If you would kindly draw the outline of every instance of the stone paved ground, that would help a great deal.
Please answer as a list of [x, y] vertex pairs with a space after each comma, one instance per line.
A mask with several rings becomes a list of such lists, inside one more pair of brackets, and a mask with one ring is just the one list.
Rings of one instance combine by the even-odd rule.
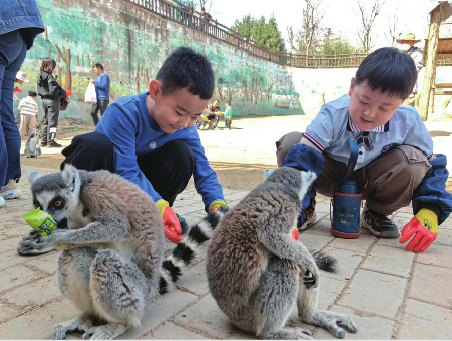
[[[321, 280], [320, 308], [340, 312], [345, 312], [353, 316], [359, 328], [358, 334], [346, 334], [346, 339], [452, 339], [452, 227], [451, 219], [441, 226], [438, 238], [426, 253], [418, 254], [405, 251], [397, 240], [378, 239], [364, 231], [358, 239], [348, 240], [335, 238], [329, 234], [329, 198], [318, 197], [318, 222], [313, 228], [301, 235], [301, 239], [308, 247], [325, 251], [338, 258], [340, 270], [337, 274], [322, 273]], [[25, 176], [20, 183], [23, 193], [20, 199], [8, 201], [0, 212], [0, 339], [49, 339], [53, 324], [72, 318], [78, 313], [69, 301], [61, 297], [55, 279], [57, 251], [34, 257], [20, 257], [15, 250], [18, 242], [29, 230], [21, 215], [31, 210], [31, 196]], [[205, 247], [202, 247], [196, 263], [185, 271], [176, 290], [157, 299], [150, 314], [141, 329], [129, 331], [120, 337], [126, 339], [250, 339], [254, 337], [236, 329], [218, 307], [209, 292], [205, 272]], [[176, 211], [186, 217], [189, 223], [194, 223], [204, 216], [203, 205], [192, 184], [178, 199], [175, 205]], [[317, 339], [334, 339], [332, 335], [324, 329], [304, 324], [297, 320], [297, 314], [295, 309], [287, 323], [291, 326], [303, 326], [309, 328]], [[405, 208], [395, 213], [394, 218], [399, 226], [404, 226], [411, 218], [411, 208]], [[248, 193], [225, 188], [227, 202], [232, 206]], [[50, 169], [39, 169], [43, 174], [55, 171]], [[256, 176], [261, 176], [262, 170], [256, 169]], [[24, 173], [33, 168], [23, 167]], [[168, 253], [173, 245], [167, 245]], [[214, 154], [214, 150], [210, 148], [209, 153]], [[223, 147], [220, 143], [218, 151]]]

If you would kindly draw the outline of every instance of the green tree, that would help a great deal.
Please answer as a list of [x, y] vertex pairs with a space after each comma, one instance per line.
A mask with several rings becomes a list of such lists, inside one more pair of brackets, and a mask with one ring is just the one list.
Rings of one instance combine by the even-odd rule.
[[236, 20], [234, 25], [232, 29], [247, 37], [251, 40], [252, 39], [257, 43], [264, 46], [274, 50], [281, 51], [286, 51], [285, 46], [284, 40], [278, 28], [278, 25], [273, 15], [268, 21], [268, 23], [263, 15], [260, 19], [256, 19], [249, 14], [240, 21]]
[[321, 43], [318, 53], [324, 55], [329, 55], [350, 54], [355, 53], [364, 52], [362, 48], [354, 46], [350, 41], [344, 38], [340, 37], [336, 37], [331, 28], [327, 28]]

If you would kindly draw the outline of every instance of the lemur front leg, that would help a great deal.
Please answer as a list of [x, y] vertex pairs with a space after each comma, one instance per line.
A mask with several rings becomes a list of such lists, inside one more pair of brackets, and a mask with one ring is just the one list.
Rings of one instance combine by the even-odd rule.
[[272, 252], [279, 257], [283, 259], [287, 259], [293, 261], [306, 271], [305, 275], [309, 273], [309, 279], [305, 278], [308, 287], [316, 288], [318, 284], [319, 271], [311, 252], [307, 249], [303, 243], [293, 240], [289, 234], [290, 233], [284, 234], [282, 233], [276, 234], [272, 231], [265, 229], [260, 229], [258, 233], [260, 241]]
[[307, 323], [316, 325], [327, 328], [330, 332], [338, 338], [344, 338], [346, 332], [339, 326], [345, 327], [352, 333], [356, 333], [358, 329], [355, 323], [350, 316], [329, 311], [318, 310], [318, 301], [319, 287], [315, 288], [307, 289], [303, 283], [300, 283], [297, 303], [299, 318], [303, 321]]
[[78, 247], [95, 243], [102, 243], [111, 241], [127, 235], [130, 228], [130, 224], [126, 217], [121, 214], [110, 212], [107, 216], [103, 216], [95, 221], [88, 224], [84, 227], [79, 229], [59, 231], [52, 234], [46, 237], [30, 238], [21, 242], [21, 248], [26, 252], [35, 249], [40, 250], [54, 245], [55, 244], [74, 244], [73, 247]]

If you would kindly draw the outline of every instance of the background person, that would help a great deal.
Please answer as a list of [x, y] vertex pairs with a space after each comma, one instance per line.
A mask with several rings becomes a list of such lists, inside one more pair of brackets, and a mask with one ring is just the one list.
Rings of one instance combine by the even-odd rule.
[[[30, 82], [27, 78], [25, 73], [24, 73], [20, 71], [16, 74], [16, 78], [15, 82], [19, 84], [20, 85], [25, 82]], [[14, 88], [14, 92], [13, 97], [15, 101], [19, 103], [20, 102], [20, 98], [16, 95], [16, 93], [20, 93], [23, 91], [18, 87], [17, 86]], [[20, 127], [21, 121], [21, 115], [19, 111], [20, 110], [16, 110], [15, 117], [15, 121], [18, 126], [19, 127]]]
[[36, 117], [38, 110], [38, 106], [36, 102], [37, 93], [34, 91], [28, 91], [28, 96], [22, 99], [19, 104], [19, 110], [21, 114], [21, 125], [20, 132], [22, 137], [26, 137], [32, 133], [36, 133]]
[[58, 123], [60, 107], [60, 98], [66, 95], [66, 91], [61, 87], [53, 75], [56, 67], [56, 63], [54, 59], [50, 58], [44, 58], [42, 62], [37, 82], [38, 88], [38, 93], [42, 100], [42, 104], [44, 112], [42, 132], [42, 141], [40, 145], [50, 147], [62, 147], [62, 145], [56, 142], [55, 139]]
[[[423, 55], [421, 49], [413, 45], [421, 41], [420, 39], [416, 39], [414, 33], [409, 33], [403, 38], [395, 40], [399, 45], [399, 49], [404, 52], [411, 56], [411, 57], [415, 63], [416, 69], [418, 74], [424, 66]], [[413, 90], [408, 98], [403, 103], [409, 105], [414, 105], [414, 99], [417, 93], [417, 86], [415, 83]]]
[[103, 67], [100, 63], [96, 63], [93, 68], [94, 73], [98, 76], [94, 79], [89, 78], [89, 82], [94, 84], [96, 93], [96, 103], [92, 104], [90, 113], [93, 119], [95, 127], [99, 121], [98, 114], [100, 110], [101, 118], [105, 111], [108, 106], [109, 100], [110, 80], [108, 76], [104, 71]]
[[225, 106], [226, 106], [226, 110], [224, 114], [225, 124], [225, 128], [231, 130], [231, 125], [233, 112], [230, 101], [226, 101]]
[[13, 109], [13, 100], [14, 82], [26, 55], [26, 51], [32, 47], [36, 35], [44, 31], [44, 26], [35, 0], [23, 0], [19, 1], [2, 1], [0, 8], [0, 123], [0, 187], [0, 206], [4, 205], [4, 199], [12, 199], [20, 196], [20, 191], [17, 184], [21, 176], [20, 159], [21, 137], [15, 119]]

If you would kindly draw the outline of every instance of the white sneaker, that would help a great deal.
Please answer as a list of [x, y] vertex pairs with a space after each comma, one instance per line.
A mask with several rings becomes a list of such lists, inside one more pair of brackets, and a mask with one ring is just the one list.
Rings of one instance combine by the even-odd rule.
[[1, 186], [0, 192], [0, 196], [4, 199], [12, 199], [20, 197], [21, 192], [17, 184], [13, 179], [9, 180], [9, 184], [2, 187]]
[[0, 207], [4, 206], [5, 202], [5, 201], [1, 195], [0, 197]]

